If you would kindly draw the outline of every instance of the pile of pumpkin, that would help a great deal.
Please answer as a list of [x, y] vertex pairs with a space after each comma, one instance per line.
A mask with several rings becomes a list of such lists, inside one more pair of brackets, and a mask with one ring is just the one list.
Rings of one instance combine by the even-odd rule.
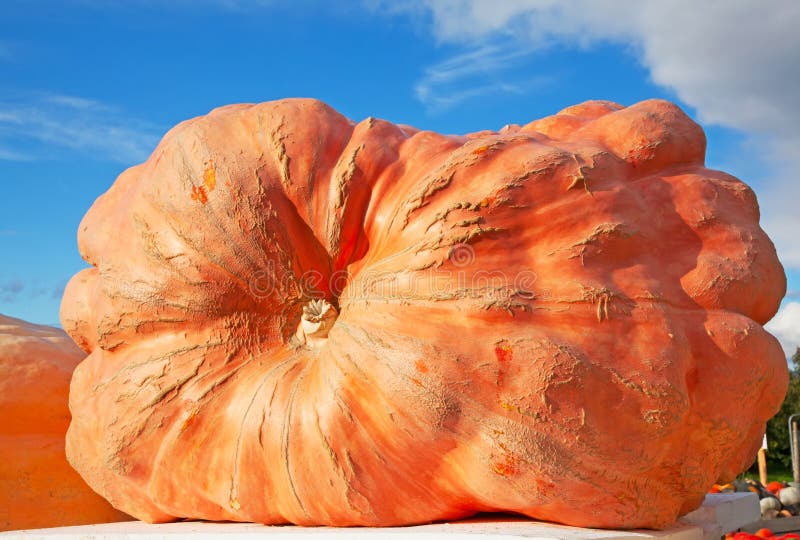
[[772, 481], [765, 485], [755, 480], [745, 479], [722, 485], [715, 485], [711, 488], [710, 493], [747, 492], [753, 492], [759, 496], [762, 519], [771, 519], [796, 516], [800, 515], [800, 489], [779, 481]]
[[732, 532], [728, 533], [724, 536], [724, 540], [761, 540], [765, 539], [776, 540], [800, 539], [800, 534], [794, 533], [787, 533], [780, 535], [775, 535], [770, 529], [762, 528], [754, 533], [740, 532]]

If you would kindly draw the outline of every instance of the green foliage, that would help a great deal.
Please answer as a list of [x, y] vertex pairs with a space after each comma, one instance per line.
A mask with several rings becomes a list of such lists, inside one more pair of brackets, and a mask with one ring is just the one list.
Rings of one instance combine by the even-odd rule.
[[[774, 481], [789, 482], [793, 481], [791, 466], [785, 467], [779, 462], [772, 462], [768, 463], [768, 481]], [[739, 475], [736, 479], [750, 479], [758, 481], [759, 477], [758, 465], [755, 461], [750, 469]]]
[[779, 411], [767, 424], [768, 451], [767, 452], [768, 460], [774, 464], [791, 470], [791, 460], [788, 427], [788, 419], [791, 414], [800, 413], [800, 346], [791, 358], [793, 367], [790, 372], [790, 377], [787, 395]]

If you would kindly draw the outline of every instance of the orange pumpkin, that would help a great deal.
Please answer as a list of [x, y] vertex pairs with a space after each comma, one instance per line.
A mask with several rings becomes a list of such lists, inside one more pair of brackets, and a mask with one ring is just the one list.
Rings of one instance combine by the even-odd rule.
[[26, 323], [21, 320], [0, 315], [0, 530], [50, 527], [126, 520], [131, 518], [114, 509], [102, 498], [92, 491], [66, 461], [64, 436], [69, 422], [68, 393], [71, 374], [84, 355], [60, 329]]
[[771, 481], [766, 486], [766, 490], [776, 495], [783, 489], [788, 486], [786, 483], [778, 481]]
[[[698, 506], [714, 481], [728, 480], [752, 462], [768, 418], [778, 409], [787, 385], [787, 366], [778, 342], [763, 330], [785, 292], [785, 278], [772, 244], [760, 227], [754, 192], [734, 177], [704, 168], [705, 137], [701, 129], [673, 104], [653, 99], [626, 108], [607, 102], [587, 102], [530, 124], [464, 136], [446, 136], [370, 118], [357, 125], [317, 100], [291, 99], [254, 105], [230, 105], [181, 124], [167, 134], [147, 162], [125, 171], [85, 216], [79, 231], [79, 250], [92, 267], [73, 277], [62, 302], [62, 325], [89, 355], [76, 370], [70, 396], [73, 419], [67, 438], [68, 458], [85, 479], [116, 506], [151, 523], [188, 518], [312, 525], [398, 525], [464, 517], [482, 511], [505, 511], [584, 527], [663, 527]], [[717, 400], [719, 387], [738, 399]]]

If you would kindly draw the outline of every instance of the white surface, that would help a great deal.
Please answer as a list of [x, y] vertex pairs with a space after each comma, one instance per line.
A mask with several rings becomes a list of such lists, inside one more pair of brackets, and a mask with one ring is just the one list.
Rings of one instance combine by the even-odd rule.
[[758, 496], [754, 493], [720, 493], [706, 495], [703, 505], [698, 509], [682, 517], [681, 521], [695, 525], [716, 524], [723, 528], [726, 532], [735, 530], [747, 524], [760, 519], [760, 508]]
[[704, 535], [707, 540], [718, 539], [727, 532], [736, 530], [761, 518], [759, 500], [755, 493], [721, 493], [706, 495], [704, 503], [700, 508], [682, 517], [681, 522], [701, 527], [704, 531]]
[[485, 539], [506, 540], [517, 538], [551, 540], [717, 540], [723, 534], [760, 518], [757, 495], [749, 493], [707, 495], [703, 507], [683, 517], [675, 526], [663, 531], [643, 530], [627, 531], [577, 528], [512, 517], [490, 517], [409, 527], [377, 528], [307, 528], [292, 526], [266, 526], [255, 524], [233, 523], [183, 522], [152, 525], [136, 521], [105, 524], [5, 532], [0, 534], [0, 540], [23, 539], [65, 540], [212, 540], [221, 537], [259, 537], [270, 540], [334, 539], [401, 540], [405, 538], [419, 540], [444, 538], [448, 540], [474, 540], [477, 534]]
[[551, 540], [703, 540], [703, 530], [693, 525], [680, 524], [666, 531], [624, 531], [576, 528], [515, 518], [486, 520], [480, 519], [408, 527], [386, 528], [307, 528], [292, 526], [266, 526], [254, 524], [227, 523], [185, 522], [151, 525], [136, 521], [107, 524], [7, 532], [0, 534], [2, 539], [87, 540], [121, 540], [125, 539], [146, 540], [178, 540], [184, 538], [194, 540], [211, 540], [221, 537], [257, 537], [273, 540], [332, 539], [344, 539], [348, 538], [401, 540], [405, 538], [420, 540], [444, 538], [451, 540], [463, 539], [472, 540], [478, 535], [485, 539], [507, 540], [517, 538]]

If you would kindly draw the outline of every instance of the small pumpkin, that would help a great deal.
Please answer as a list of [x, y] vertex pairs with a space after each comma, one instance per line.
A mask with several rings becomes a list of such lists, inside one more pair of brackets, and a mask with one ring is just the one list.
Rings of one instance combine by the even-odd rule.
[[[371, 118], [356, 124], [317, 100], [291, 99], [220, 108], [170, 130], [146, 163], [130, 168], [94, 203], [79, 228], [79, 249], [92, 267], [74, 276], [62, 302], [62, 325], [89, 356], [75, 370], [70, 397], [73, 419], [67, 437], [68, 458], [89, 484], [124, 511], [152, 523], [184, 518], [312, 525], [399, 525], [465, 517], [481, 511], [513, 512], [545, 520], [592, 527], [663, 527], [697, 506], [714, 481], [727, 482], [752, 462], [768, 419], [780, 405], [787, 386], [787, 366], [779, 344], [761, 326], [776, 313], [786, 280], [771, 242], [760, 228], [754, 192], [733, 176], [704, 168], [705, 138], [701, 128], [672, 103], [654, 99], [628, 107], [606, 102], [587, 102], [526, 125], [451, 137]], [[715, 399], [723, 387], [737, 400]]]
[[69, 465], [65, 456], [65, 436], [69, 421], [68, 392], [72, 371], [85, 355], [60, 329], [32, 324], [18, 319], [0, 315], [0, 530], [24, 529], [128, 520], [130, 517], [116, 510], [105, 500], [90, 489], [79, 475]]
[[786, 506], [795, 505], [800, 504], [800, 490], [796, 487], [790, 486], [782, 489], [778, 492], [778, 497], [781, 503]]
[[771, 511], [777, 511], [782, 510], [783, 506], [781, 502], [778, 498], [771, 496], [765, 497], [759, 500], [762, 515], [763, 515]]
[[774, 495], [776, 495], [783, 489], [788, 486], [786, 483], [779, 481], [770, 481], [766, 486], [767, 491], [768, 491]]

